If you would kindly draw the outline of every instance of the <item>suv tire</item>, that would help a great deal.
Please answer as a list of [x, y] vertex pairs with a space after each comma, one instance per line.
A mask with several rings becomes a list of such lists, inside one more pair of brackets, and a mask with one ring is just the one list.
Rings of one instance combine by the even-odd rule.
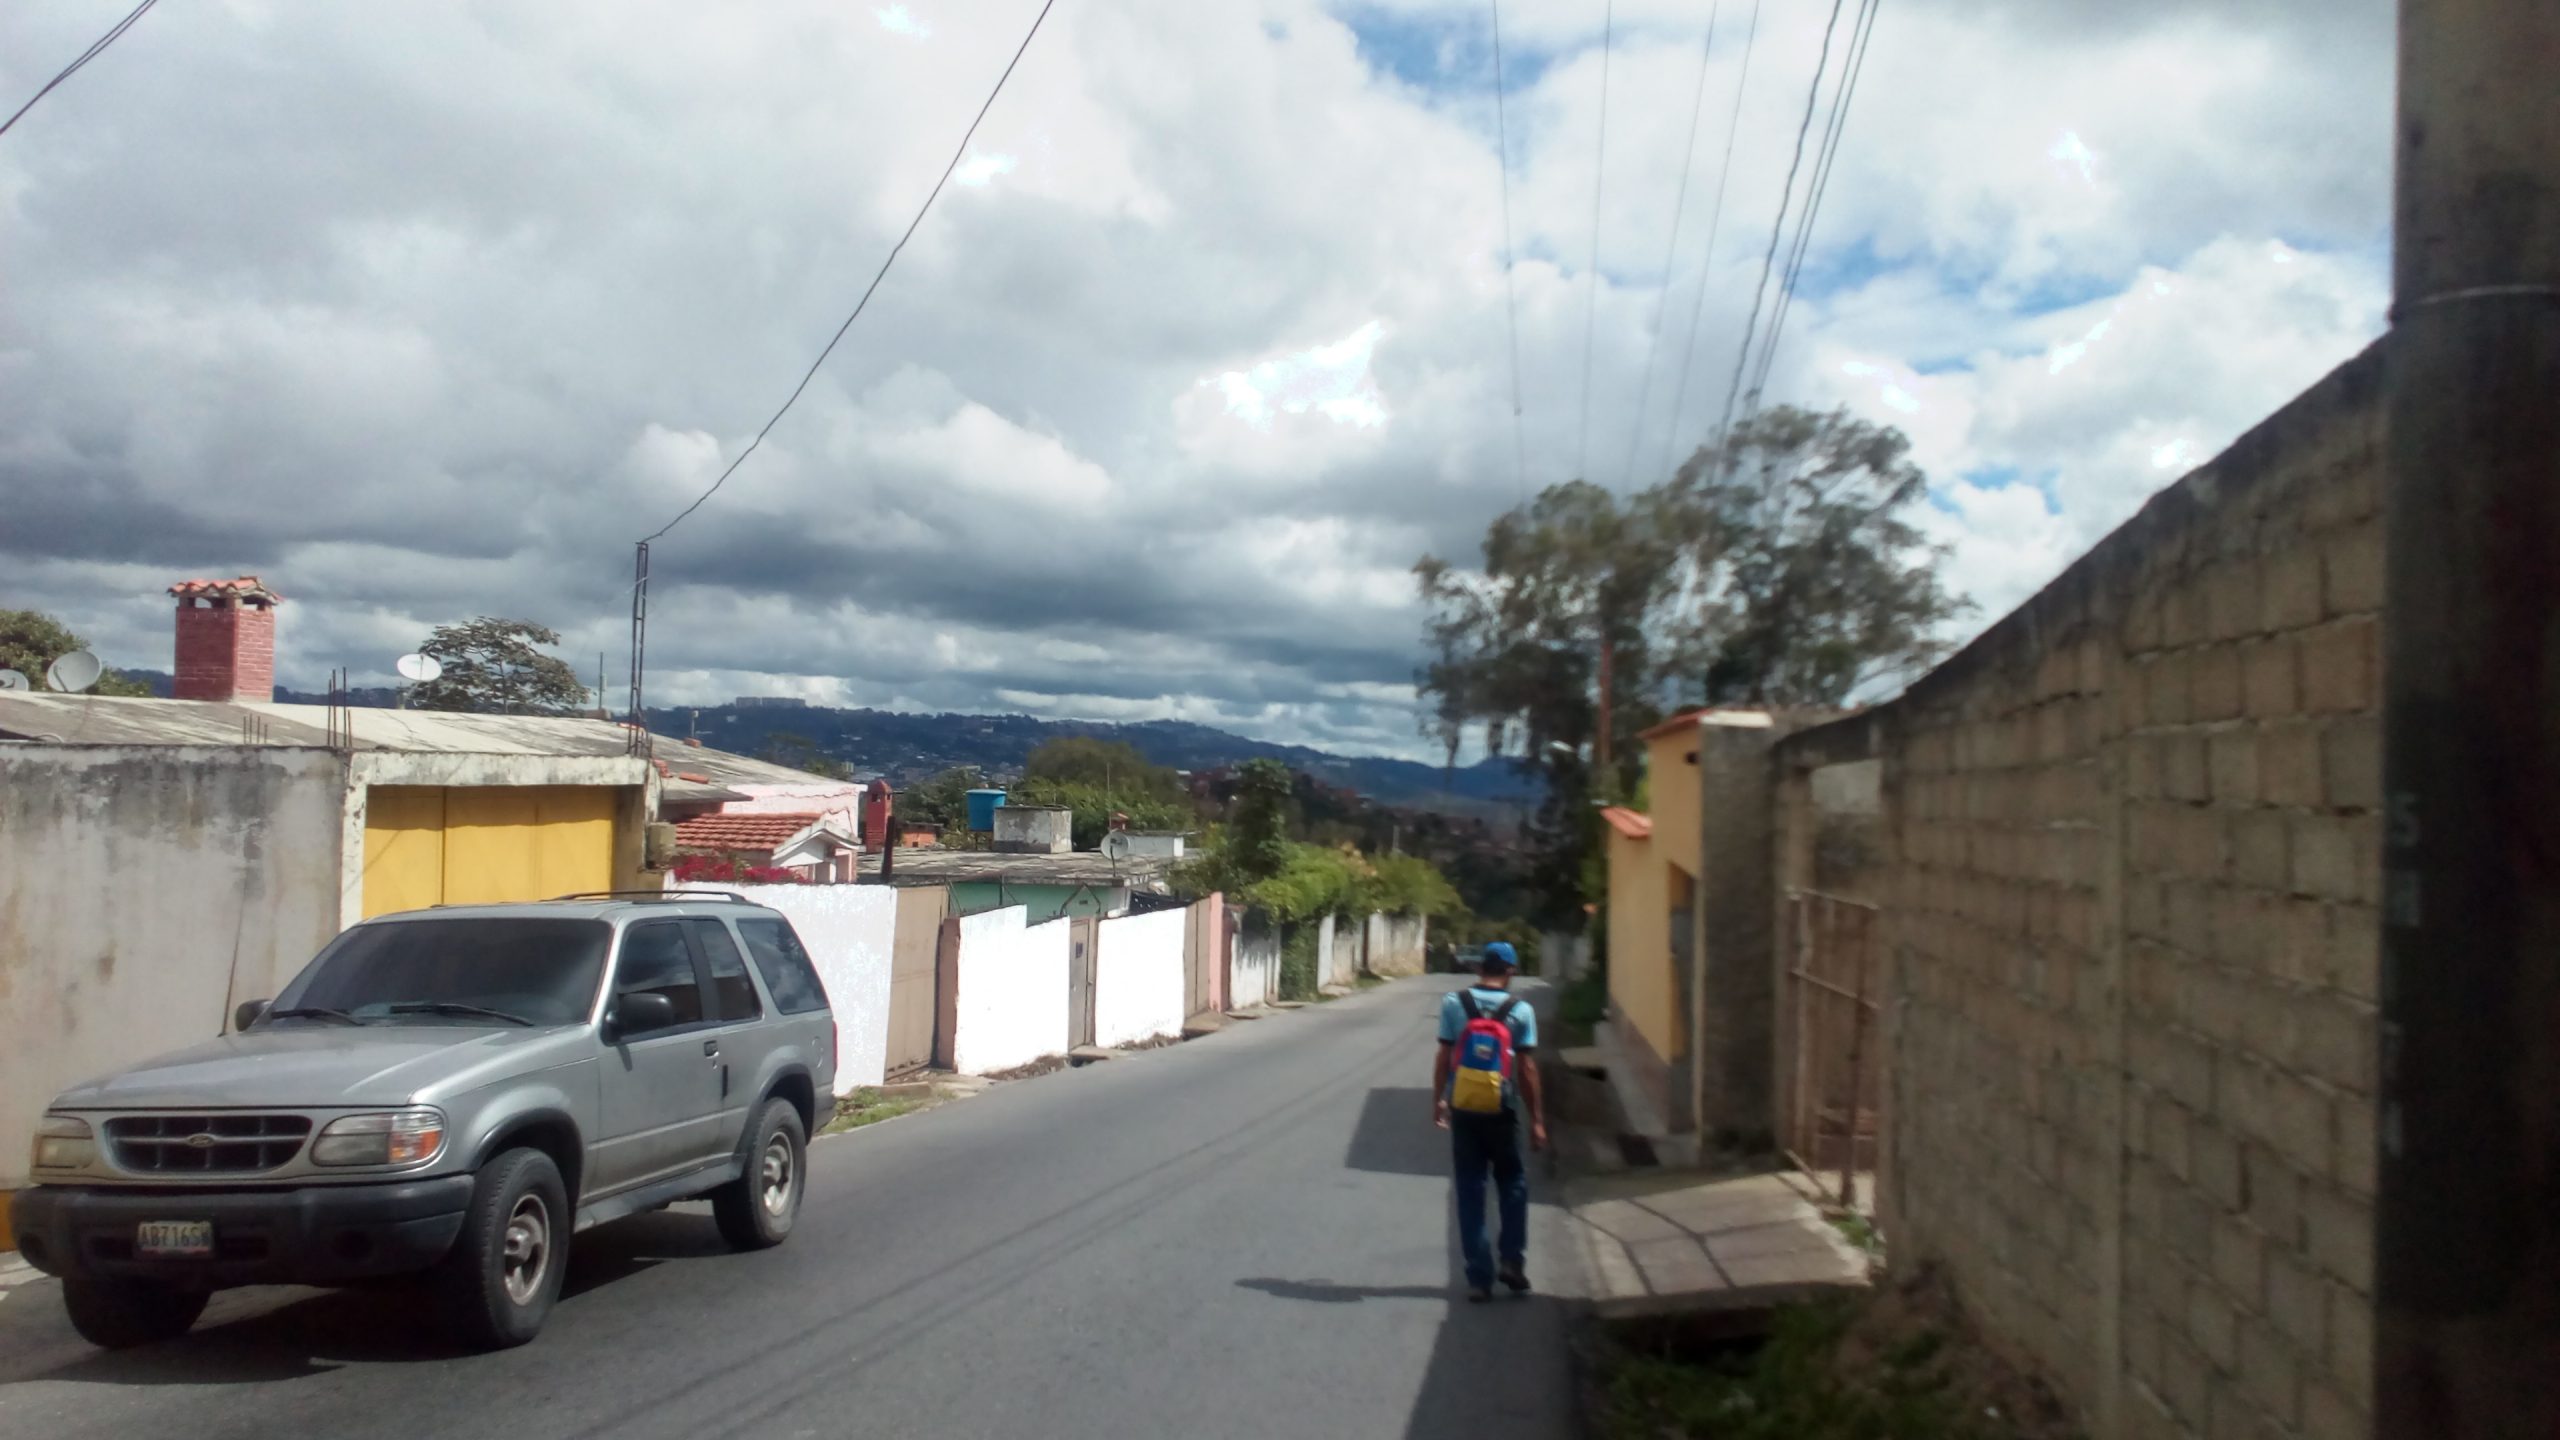
[[184, 1291], [150, 1281], [100, 1279], [67, 1279], [62, 1283], [65, 1306], [74, 1329], [93, 1345], [109, 1349], [126, 1349], [174, 1339], [185, 1334], [201, 1315], [210, 1297], [206, 1291]]
[[496, 1349], [525, 1344], [538, 1334], [560, 1292], [574, 1222], [557, 1166], [547, 1154], [527, 1147], [502, 1152], [478, 1172], [472, 1200], [465, 1213], [462, 1232], [433, 1275], [447, 1323], [456, 1339], [475, 1349]]
[[806, 1128], [797, 1110], [786, 1098], [768, 1098], [750, 1134], [741, 1175], [713, 1193], [713, 1212], [721, 1234], [734, 1250], [766, 1249], [779, 1244], [791, 1233], [805, 1188]]

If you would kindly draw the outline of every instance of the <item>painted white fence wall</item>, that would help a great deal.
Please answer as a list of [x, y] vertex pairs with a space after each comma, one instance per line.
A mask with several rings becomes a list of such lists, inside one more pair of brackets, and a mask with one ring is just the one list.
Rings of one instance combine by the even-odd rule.
[[1360, 948], [1356, 937], [1356, 927], [1339, 925], [1340, 917], [1329, 914], [1319, 920], [1317, 936], [1317, 982], [1320, 988], [1346, 988], [1356, 984]]
[[1378, 913], [1368, 917], [1366, 927], [1366, 966], [1370, 973], [1381, 976], [1406, 976], [1423, 974], [1426, 968], [1427, 921], [1418, 916], [1403, 916]]
[[1105, 1047], [1123, 1046], [1181, 1033], [1187, 999], [1186, 946], [1189, 911], [1177, 909], [1101, 921], [1098, 930], [1093, 1024], [1095, 1044]]
[[1278, 997], [1281, 941], [1278, 932], [1245, 930], [1238, 934], [1232, 959], [1229, 998], [1230, 1008], [1248, 1008], [1265, 1005]]
[[1069, 964], [1070, 924], [1062, 919], [1027, 927], [1024, 907], [1012, 906], [962, 917], [954, 973], [953, 1065], [960, 1073], [983, 1074], [1009, 1070], [1069, 1049]]
[[817, 968], [830, 998], [840, 1050], [835, 1086], [838, 1094], [883, 1082], [885, 1067], [897, 893], [889, 886], [782, 884], [732, 887], [753, 902], [781, 912], [789, 919]]

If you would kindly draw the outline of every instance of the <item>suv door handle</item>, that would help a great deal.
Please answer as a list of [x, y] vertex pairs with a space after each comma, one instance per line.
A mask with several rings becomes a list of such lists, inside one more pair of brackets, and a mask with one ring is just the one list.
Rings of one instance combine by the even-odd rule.
[[706, 1057], [715, 1056], [719, 1053], [719, 1042], [715, 1039], [706, 1039], [703, 1043], [703, 1053]]

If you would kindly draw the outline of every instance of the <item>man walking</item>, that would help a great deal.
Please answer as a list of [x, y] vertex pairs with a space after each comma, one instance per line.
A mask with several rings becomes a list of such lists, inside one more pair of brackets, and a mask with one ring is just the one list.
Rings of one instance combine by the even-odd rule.
[[[1526, 1266], [1528, 1183], [1523, 1143], [1524, 1114], [1527, 1143], [1543, 1151], [1547, 1143], [1542, 1091], [1534, 1056], [1537, 1032], [1535, 1011], [1508, 991], [1518, 962], [1510, 944], [1498, 941], [1484, 947], [1474, 984], [1443, 997], [1433, 1078], [1435, 1124], [1452, 1132], [1457, 1214], [1469, 1300], [1490, 1300], [1495, 1279], [1517, 1294], [1530, 1290]], [[1487, 1227], [1485, 1184], [1489, 1172], [1499, 1197], [1499, 1262]]]

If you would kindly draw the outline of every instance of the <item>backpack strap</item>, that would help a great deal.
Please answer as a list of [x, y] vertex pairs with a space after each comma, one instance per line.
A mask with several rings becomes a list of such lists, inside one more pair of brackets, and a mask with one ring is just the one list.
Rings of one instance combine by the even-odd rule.
[[1463, 987], [1456, 995], [1462, 1009], [1465, 1019], [1471, 1021], [1482, 1017], [1482, 1011], [1471, 990]]
[[1493, 1018], [1510, 1025], [1512, 1012], [1519, 1003], [1519, 996], [1507, 996], [1492, 1012]]

